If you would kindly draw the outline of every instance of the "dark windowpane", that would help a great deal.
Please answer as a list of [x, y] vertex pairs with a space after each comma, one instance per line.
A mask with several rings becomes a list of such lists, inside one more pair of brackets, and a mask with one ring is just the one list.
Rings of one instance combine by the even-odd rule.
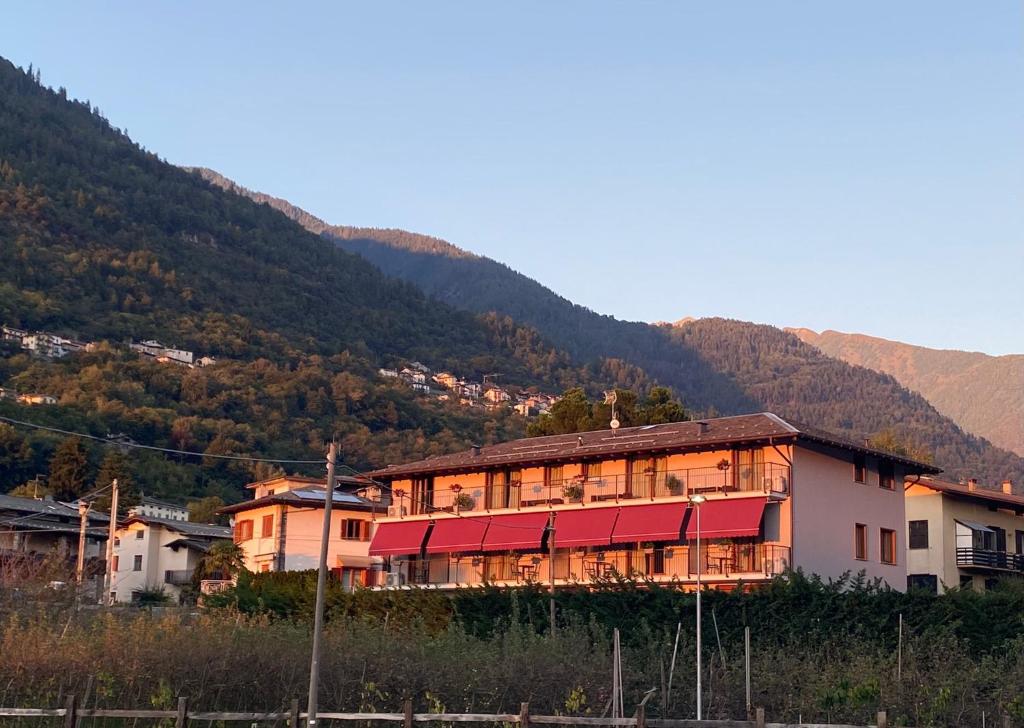
[[924, 549], [928, 548], [928, 520], [913, 520], [909, 522], [909, 549]]

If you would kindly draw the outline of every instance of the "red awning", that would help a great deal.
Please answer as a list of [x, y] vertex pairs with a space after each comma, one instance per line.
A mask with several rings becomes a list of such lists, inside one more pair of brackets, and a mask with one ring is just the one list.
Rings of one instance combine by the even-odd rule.
[[421, 549], [431, 522], [427, 520], [416, 520], [379, 523], [377, 527], [369, 547], [369, 554], [373, 556], [387, 556], [417, 554]]
[[481, 545], [488, 527], [489, 519], [485, 516], [467, 516], [465, 517], [439, 518], [435, 521], [425, 550], [429, 553], [445, 553], [476, 552], [481, 550]]
[[[623, 543], [657, 541], [676, 541], [680, 539], [687, 507], [685, 502], [667, 503], [630, 506], [622, 506], [611, 539], [615, 543]], [[704, 524], [702, 519], [702, 533]]]
[[514, 514], [500, 515], [492, 517], [482, 544], [482, 551], [501, 551], [539, 549], [548, 521], [549, 517], [547, 512], [530, 512]]
[[554, 536], [556, 548], [568, 548], [582, 546], [610, 544], [612, 531], [620, 509], [616, 507], [592, 508], [588, 507], [556, 511]]
[[[762, 498], [731, 498], [708, 500], [698, 507], [700, 511], [700, 534], [702, 539], [745, 537], [758, 536], [766, 500]], [[696, 539], [697, 531], [697, 520], [696, 513], [690, 513], [687, 519], [685, 535], [687, 539]]]

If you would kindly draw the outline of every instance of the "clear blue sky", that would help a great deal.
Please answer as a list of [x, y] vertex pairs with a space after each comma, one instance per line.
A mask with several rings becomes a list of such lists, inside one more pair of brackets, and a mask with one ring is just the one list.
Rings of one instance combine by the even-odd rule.
[[284, 197], [333, 223], [402, 228], [432, 234], [505, 262], [580, 303], [619, 317], [652, 321], [713, 314], [775, 324], [858, 331], [931, 346], [1024, 353], [1024, 12], [1018, 0], [895, 2], [750, 2], [364, 3], [359, 7], [328, 3], [21, 3], [7, 8], [0, 26], [0, 52], [20, 65], [36, 64], [45, 82], [98, 104], [112, 122], [173, 163], [210, 166], [249, 187]]

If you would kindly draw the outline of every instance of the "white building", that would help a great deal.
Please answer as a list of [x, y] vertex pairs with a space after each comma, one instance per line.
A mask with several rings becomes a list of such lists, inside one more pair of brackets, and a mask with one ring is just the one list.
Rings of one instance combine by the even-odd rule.
[[142, 494], [138, 505], [132, 506], [128, 511], [129, 516], [140, 516], [158, 518], [179, 521], [189, 521], [189, 516], [187, 507], [149, 497]]
[[231, 528], [182, 521], [134, 515], [129, 517], [117, 531], [114, 547], [113, 578], [111, 597], [115, 602], [127, 603], [137, 600], [140, 593], [145, 590], [163, 589], [172, 602], [180, 602], [183, 588], [191, 584], [195, 568], [213, 543], [231, 539]]
[[194, 357], [193, 352], [164, 346], [159, 342], [155, 340], [148, 340], [140, 343], [131, 343], [130, 348], [135, 351], [158, 359], [165, 359], [177, 363], [192, 365]]

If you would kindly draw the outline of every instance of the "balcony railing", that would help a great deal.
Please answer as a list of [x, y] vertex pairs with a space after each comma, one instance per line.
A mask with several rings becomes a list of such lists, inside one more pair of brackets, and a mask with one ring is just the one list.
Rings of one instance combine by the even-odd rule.
[[971, 567], [998, 570], [1024, 572], [1024, 554], [1014, 554], [995, 550], [968, 548], [956, 548], [957, 563], [958, 567]]
[[774, 463], [765, 463], [747, 467], [723, 469], [712, 467], [613, 475], [598, 477], [571, 477], [553, 481], [513, 482], [473, 488], [447, 488], [425, 493], [395, 491], [388, 515], [397, 516], [441, 512], [487, 512], [493, 510], [515, 509], [572, 504], [584, 506], [589, 504], [684, 497], [694, 494], [741, 492], [789, 494], [790, 466]]
[[[564, 550], [555, 553], [555, 583], [568, 584], [598, 583], [619, 578], [661, 581], [696, 581], [697, 559], [696, 549], [690, 545], [675, 545], [654, 549], [609, 549], [605, 551], [575, 552]], [[409, 561], [404, 581], [414, 585], [434, 585], [500, 583], [548, 583], [550, 571], [548, 559], [535, 554], [495, 554], [491, 555], [463, 555], [456, 557], [437, 556], [425, 560], [415, 559]], [[708, 581], [766, 579], [781, 573], [788, 567], [790, 556], [790, 547], [761, 543], [701, 543], [701, 576]]]
[[171, 585], [180, 586], [186, 585], [191, 583], [194, 571], [192, 570], [165, 570], [164, 575], [164, 582]]

